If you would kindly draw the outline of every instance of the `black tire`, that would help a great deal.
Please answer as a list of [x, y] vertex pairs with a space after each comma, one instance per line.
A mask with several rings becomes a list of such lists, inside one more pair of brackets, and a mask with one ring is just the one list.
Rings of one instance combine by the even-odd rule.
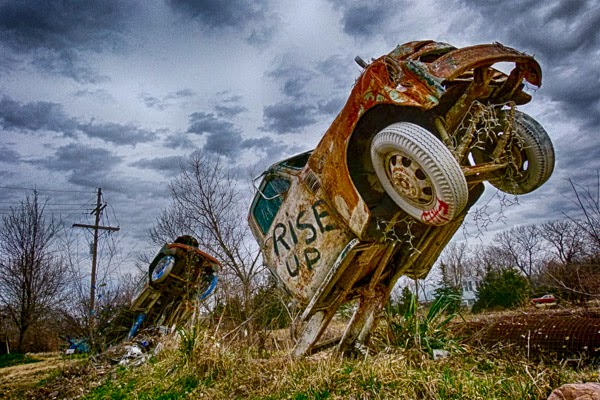
[[411, 216], [428, 225], [443, 225], [458, 217], [468, 202], [468, 188], [465, 177], [460, 166], [448, 148], [437, 138], [423, 127], [407, 122], [399, 122], [388, 126], [374, 136], [371, 145], [371, 158], [374, 169], [385, 191], [400, 208]]
[[[552, 174], [555, 162], [554, 148], [547, 132], [534, 118], [522, 112], [515, 111], [514, 130], [514, 138], [507, 151], [509, 165], [506, 170], [489, 180], [490, 184], [504, 192], [516, 195], [530, 193], [544, 184]], [[488, 153], [480, 149], [473, 148], [473, 157], [476, 163], [480, 163], [492, 161]], [[492, 149], [497, 139], [492, 139], [491, 143], [486, 143], [485, 149]], [[506, 121], [507, 111], [503, 110], [500, 119]]]

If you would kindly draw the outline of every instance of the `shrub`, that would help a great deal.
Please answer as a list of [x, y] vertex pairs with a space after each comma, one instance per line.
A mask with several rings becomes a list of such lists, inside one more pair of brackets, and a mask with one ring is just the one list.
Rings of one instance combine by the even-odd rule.
[[528, 299], [531, 290], [527, 279], [514, 269], [506, 269], [504, 270], [493, 270], [488, 272], [483, 279], [477, 292], [477, 299], [472, 308], [472, 312], [479, 312], [486, 309], [508, 309], [515, 308], [525, 303]]

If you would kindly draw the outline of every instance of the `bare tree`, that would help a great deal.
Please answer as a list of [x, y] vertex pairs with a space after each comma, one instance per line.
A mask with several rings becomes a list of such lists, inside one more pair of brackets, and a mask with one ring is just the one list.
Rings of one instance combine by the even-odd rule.
[[62, 308], [62, 316], [71, 335], [87, 337], [92, 347], [101, 346], [103, 341], [102, 332], [106, 331], [111, 319], [120, 308], [128, 306], [141, 279], [140, 274], [120, 274], [119, 267], [123, 261], [118, 245], [119, 241], [118, 234], [107, 232], [102, 234], [97, 254], [96, 287], [95, 293], [94, 310], [90, 309], [91, 256], [88, 251], [90, 242], [86, 241], [83, 252], [78, 246], [77, 231], [65, 227], [60, 236], [68, 278], [68, 285], [67, 290], [70, 301]]
[[595, 189], [590, 187], [585, 187], [574, 182], [570, 179], [568, 180], [573, 191], [574, 196], [573, 200], [578, 207], [582, 215], [581, 219], [567, 215], [568, 219], [577, 225], [577, 226], [586, 236], [590, 242], [591, 248], [591, 256], [597, 259], [600, 252], [600, 171], [597, 171], [596, 184]]
[[500, 233], [495, 236], [495, 241], [499, 249], [510, 261], [512, 266], [521, 271], [529, 281], [529, 283], [533, 285], [534, 278], [539, 272], [542, 262], [542, 257], [543, 241], [537, 226], [533, 225], [521, 226]]
[[580, 234], [580, 230], [577, 224], [570, 220], [565, 220], [561, 221], [553, 221], [542, 224], [539, 229], [540, 234], [550, 245], [551, 252], [556, 260], [561, 263], [569, 264], [580, 261], [585, 253], [586, 242], [584, 236]]
[[52, 218], [48, 219], [44, 216], [45, 204], [40, 204], [36, 191], [32, 196], [28, 195], [18, 208], [12, 209], [10, 213], [2, 218], [2, 225], [0, 229], [0, 267], [2, 271], [0, 278], [0, 302], [18, 329], [19, 334], [17, 347], [17, 351], [22, 351], [24, 337], [29, 328], [33, 326], [43, 315], [59, 305], [63, 299], [63, 292], [66, 283], [65, 276], [65, 266], [61, 259], [54, 254], [52, 250], [53, 242], [56, 236], [57, 224]]
[[579, 211], [574, 215], [566, 215], [566, 220], [542, 224], [541, 232], [545, 240], [547, 240], [553, 250], [554, 257], [546, 263], [543, 276], [547, 285], [556, 288], [565, 298], [584, 303], [587, 299], [600, 297], [600, 172], [596, 172], [596, 186], [583, 186], [569, 179], [572, 190], [572, 199]]
[[462, 283], [465, 278], [473, 275], [469, 268], [469, 262], [467, 258], [469, 250], [467, 244], [463, 242], [464, 243], [451, 243], [445, 248], [440, 257], [439, 266], [441, 274], [442, 282], [446, 287], [452, 287], [458, 291], [462, 291]]
[[169, 185], [172, 200], [172, 204], [161, 213], [154, 228], [150, 232], [151, 239], [158, 245], [173, 241], [178, 235], [189, 234], [197, 238], [201, 247], [222, 262], [224, 270], [219, 272], [221, 285], [226, 287], [228, 299], [232, 300], [234, 296], [240, 296], [241, 308], [245, 310], [251, 306], [251, 298], [257, 282], [262, 276], [263, 266], [260, 261], [259, 252], [252, 240], [246, 219], [246, 204], [242, 203], [243, 197], [237, 186], [236, 176], [227, 171], [221, 159], [196, 151], [182, 168], [180, 175]]

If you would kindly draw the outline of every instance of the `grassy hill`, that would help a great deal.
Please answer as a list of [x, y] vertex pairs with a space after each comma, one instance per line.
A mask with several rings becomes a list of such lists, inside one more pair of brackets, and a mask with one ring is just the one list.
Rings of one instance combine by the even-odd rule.
[[106, 354], [64, 366], [39, 383], [18, 395], [28, 398], [141, 399], [429, 399], [546, 399], [552, 390], [566, 383], [597, 382], [599, 377], [597, 360], [581, 358], [573, 361], [551, 354], [529, 354], [509, 344], [484, 347], [462, 340], [451, 348], [449, 356], [435, 360], [418, 347], [405, 348], [390, 344], [384, 327], [380, 324], [371, 341], [371, 353], [352, 357], [341, 357], [330, 349], [302, 359], [292, 359], [286, 332], [268, 331], [236, 336], [211, 327], [183, 330], [171, 335], [154, 339], [160, 342], [139, 366], [117, 364], [126, 350], [126, 342]]

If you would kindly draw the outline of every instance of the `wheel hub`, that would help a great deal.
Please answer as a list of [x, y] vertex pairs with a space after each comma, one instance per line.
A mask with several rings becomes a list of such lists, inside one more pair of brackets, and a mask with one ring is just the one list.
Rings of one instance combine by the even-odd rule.
[[432, 183], [419, 164], [407, 156], [399, 152], [391, 153], [387, 161], [387, 169], [388, 176], [393, 185], [395, 190], [407, 200], [420, 207], [430, 204], [433, 200], [434, 196]]

